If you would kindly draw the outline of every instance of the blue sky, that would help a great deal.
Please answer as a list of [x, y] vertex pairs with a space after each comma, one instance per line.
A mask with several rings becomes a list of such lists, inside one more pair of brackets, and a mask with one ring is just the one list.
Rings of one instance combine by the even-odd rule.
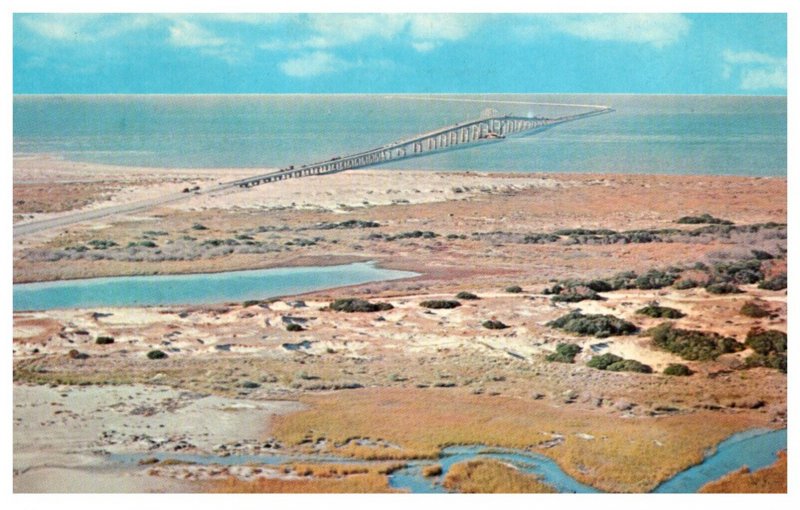
[[731, 94], [786, 95], [787, 30], [785, 14], [238, 14], [17, 14], [13, 17], [13, 93], [261, 93], [508, 92]]

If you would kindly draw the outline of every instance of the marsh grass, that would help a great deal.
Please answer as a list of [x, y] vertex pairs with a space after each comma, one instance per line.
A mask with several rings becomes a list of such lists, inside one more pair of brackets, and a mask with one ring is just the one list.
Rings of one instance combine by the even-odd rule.
[[[581, 482], [607, 491], [630, 492], [647, 492], [676, 473], [702, 460], [705, 451], [733, 433], [762, 424], [756, 416], [698, 411], [691, 414], [624, 420], [613, 415], [578, 409], [553, 408], [546, 403], [501, 396], [477, 395], [460, 389], [371, 388], [321, 395], [309, 395], [300, 399], [310, 407], [297, 413], [275, 417], [272, 433], [285, 444], [299, 444], [308, 438], [313, 442], [324, 437], [332, 444], [344, 444], [351, 437], [379, 438], [401, 446], [393, 449], [359, 446], [357, 450], [329, 447], [328, 453], [366, 458], [437, 458], [443, 446], [459, 444], [477, 444], [525, 449], [551, 439], [551, 431], [565, 436], [565, 441], [556, 448], [535, 450], [554, 459], [565, 471]], [[601, 441], [588, 441], [575, 437], [579, 432], [605, 438]]]
[[282, 479], [278, 478], [261, 478], [249, 481], [242, 480], [232, 477], [222, 481], [207, 482], [206, 487], [208, 492], [217, 493], [306, 493], [310, 494], [323, 493], [386, 493], [399, 492], [389, 487], [387, 476], [375, 473], [363, 473], [337, 478]]
[[744, 467], [717, 480], [704, 485], [698, 492], [703, 493], [787, 493], [787, 455], [784, 450], [778, 453], [778, 459], [774, 464], [753, 472]]
[[521, 473], [516, 469], [496, 460], [486, 460], [482, 459], [459, 463], [451, 466], [443, 482], [443, 486], [447, 489], [463, 493], [552, 493], [557, 492], [553, 487], [540, 481], [538, 477]]

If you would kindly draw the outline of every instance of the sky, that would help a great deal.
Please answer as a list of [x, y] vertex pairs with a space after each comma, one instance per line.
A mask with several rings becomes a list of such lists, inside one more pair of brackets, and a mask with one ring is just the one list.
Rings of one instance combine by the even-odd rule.
[[783, 14], [252, 14], [13, 14], [13, 90], [15, 94], [62, 93], [515, 93], [626, 93], [786, 95], [787, 15]]

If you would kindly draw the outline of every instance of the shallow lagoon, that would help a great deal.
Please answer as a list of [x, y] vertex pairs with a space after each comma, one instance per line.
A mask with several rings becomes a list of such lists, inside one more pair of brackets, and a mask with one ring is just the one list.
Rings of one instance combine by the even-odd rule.
[[116, 277], [21, 284], [13, 285], [13, 311], [68, 308], [144, 306], [188, 304], [203, 304], [271, 298], [284, 295], [290, 295], [344, 286], [414, 277], [417, 273], [378, 268], [372, 262], [323, 267], [299, 267], [181, 275], [171, 275]]

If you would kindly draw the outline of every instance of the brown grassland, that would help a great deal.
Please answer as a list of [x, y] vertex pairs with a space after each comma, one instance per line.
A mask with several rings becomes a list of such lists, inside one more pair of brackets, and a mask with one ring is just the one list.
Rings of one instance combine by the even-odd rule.
[[462, 493], [553, 493], [555, 490], [535, 477], [521, 473], [513, 467], [494, 460], [477, 460], [459, 463], [451, 466], [443, 482], [445, 488]]
[[[426, 389], [365, 389], [303, 398], [310, 406], [308, 410], [276, 418], [273, 427], [275, 435], [286, 442], [298, 444], [306, 440], [324, 438], [329, 441], [343, 443], [353, 437], [379, 438], [401, 445], [401, 450], [387, 451], [363, 447], [336, 449], [337, 453], [369, 458], [437, 457], [440, 447], [457, 444], [479, 444], [520, 448], [530, 448], [552, 439], [554, 433], [564, 436], [564, 442], [557, 448], [537, 450], [556, 461], [569, 474], [581, 482], [611, 492], [639, 492], [652, 490], [658, 483], [702, 459], [705, 451], [736, 431], [765, 424], [752, 416], [734, 415], [713, 415], [714, 428], [707, 427], [712, 413], [698, 412], [693, 414], [643, 419], [621, 419], [590, 412], [568, 410], [537, 402], [496, 396], [474, 395], [454, 390]], [[587, 433], [595, 438], [588, 440], [575, 435]]]

